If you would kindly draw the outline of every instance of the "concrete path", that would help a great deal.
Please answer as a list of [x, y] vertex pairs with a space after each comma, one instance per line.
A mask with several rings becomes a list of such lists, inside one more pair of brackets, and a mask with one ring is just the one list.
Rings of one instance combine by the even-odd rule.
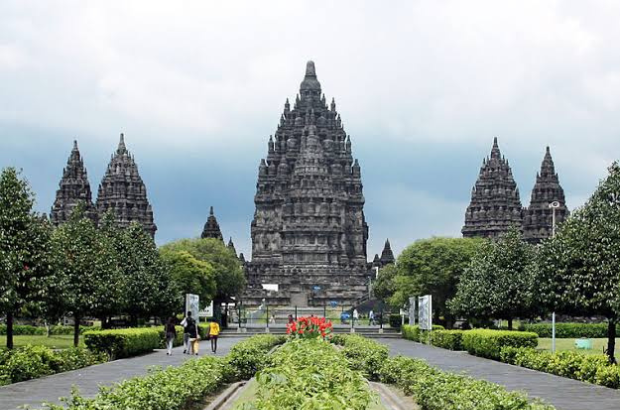
[[[176, 347], [171, 356], [167, 356], [165, 350], [158, 350], [153, 353], [137, 357], [119, 360], [72, 371], [0, 387], [0, 410], [16, 410], [20, 406], [26, 404], [35, 409], [40, 408], [43, 402], [52, 402], [59, 403], [59, 397], [70, 396], [72, 386], [78, 387], [82, 395], [89, 397], [97, 395], [99, 385], [110, 385], [137, 376], [144, 375], [150, 366], [178, 366], [188, 359], [197, 357], [182, 354], [183, 347]], [[217, 356], [223, 356], [227, 354], [232, 346], [242, 339], [241, 338], [219, 338]], [[212, 354], [209, 341], [201, 341], [200, 346], [200, 356]]]
[[620, 391], [577, 381], [570, 379], [472, 356], [464, 352], [457, 352], [417, 343], [403, 339], [375, 339], [389, 346], [391, 355], [401, 354], [405, 356], [420, 358], [425, 360], [430, 364], [444, 370], [459, 373], [465, 372], [473, 377], [500, 384], [511, 390], [518, 390], [526, 392], [531, 397], [537, 397], [553, 405], [559, 410], [620, 410]]

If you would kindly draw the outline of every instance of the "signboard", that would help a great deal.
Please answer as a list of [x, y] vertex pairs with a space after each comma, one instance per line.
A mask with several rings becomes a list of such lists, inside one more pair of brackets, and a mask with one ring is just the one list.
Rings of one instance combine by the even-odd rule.
[[270, 291], [276, 291], [276, 293], [279, 289], [279, 285], [277, 284], [262, 284], [262, 288], [265, 290]]
[[409, 300], [409, 324], [411, 325], [415, 325], [416, 321], [416, 297], [410, 297]]
[[419, 322], [420, 329], [425, 330], [432, 330], [432, 295], [426, 295], [418, 298]]
[[214, 304], [212, 300], [211, 303], [201, 312], [200, 316], [203, 317], [212, 317], [214, 314]]
[[199, 316], [199, 296], [194, 294], [186, 294], [185, 303], [185, 312], [190, 312], [192, 313], [192, 317], [196, 320], [198, 320]]

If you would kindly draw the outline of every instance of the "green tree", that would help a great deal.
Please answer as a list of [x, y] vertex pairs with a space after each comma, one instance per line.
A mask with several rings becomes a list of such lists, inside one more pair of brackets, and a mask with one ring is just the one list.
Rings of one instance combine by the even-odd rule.
[[609, 175], [604, 179], [584, 206], [573, 213], [560, 227], [555, 237], [544, 242], [540, 248], [538, 280], [541, 290], [539, 300], [549, 308], [570, 314], [599, 315], [608, 318], [608, 342], [607, 353], [611, 362], [615, 362], [615, 349], [616, 327], [620, 316], [620, 165], [616, 161], [609, 167]]
[[59, 303], [63, 303], [65, 312], [71, 312], [74, 320], [74, 345], [79, 346], [79, 326], [81, 319], [87, 316], [94, 315], [101, 305], [109, 302], [105, 288], [112, 285], [107, 280], [113, 276], [116, 269], [116, 255], [109, 243], [99, 232], [94, 222], [85, 216], [83, 205], [78, 205], [71, 215], [68, 221], [57, 228], [54, 232], [52, 242], [55, 269], [57, 273], [55, 287], [61, 294], [51, 299]]
[[533, 302], [536, 289], [536, 271], [535, 248], [531, 245], [523, 241], [521, 233], [513, 226], [497, 240], [483, 244], [471, 260], [470, 264], [463, 274], [457, 287], [456, 296], [450, 301], [449, 306], [454, 313], [470, 318], [483, 319], [491, 318], [508, 320], [508, 329], [512, 330], [513, 319], [519, 317], [527, 317], [532, 315], [534, 306]]
[[456, 295], [456, 287], [462, 274], [469, 264], [473, 256], [483, 240], [471, 238], [447, 238], [435, 237], [416, 241], [405, 249], [399, 256], [397, 262], [397, 273], [394, 277], [390, 286], [393, 293], [389, 299], [389, 303], [394, 307], [402, 308], [408, 301], [410, 296], [431, 294], [433, 298], [433, 304], [435, 320], [439, 321], [441, 316], [450, 328], [454, 321], [454, 317], [446, 305], [448, 300]]
[[[394, 280], [397, 274], [398, 274], [398, 270], [395, 264], [388, 264], [379, 270], [379, 274], [375, 282], [373, 283], [372, 288], [374, 296], [382, 302], [389, 303], [389, 299], [393, 296], [396, 291]], [[396, 307], [402, 307], [402, 304], [397, 304]]]
[[0, 313], [6, 314], [7, 322], [7, 345], [8, 349], [13, 349], [13, 322], [15, 317], [44, 297], [46, 288], [45, 284], [47, 279], [52, 273], [49, 264], [49, 247], [51, 227], [47, 220], [39, 216], [33, 212], [34, 196], [27, 181], [21, 178], [16, 169], [10, 167], [4, 169], [0, 177]]
[[[238, 300], [245, 288], [246, 284], [246, 279], [239, 260], [233, 252], [225, 246], [223, 242], [217, 239], [206, 238], [204, 239], [184, 239], [166, 244], [161, 248], [167, 251], [187, 251], [197, 259], [211, 264], [215, 272], [216, 286], [216, 292], [214, 300], [214, 313], [217, 318], [221, 318], [221, 304], [231, 302], [233, 297]], [[221, 323], [226, 324], [225, 318]]]
[[167, 270], [181, 295], [189, 293], [196, 294], [200, 297], [201, 308], [208, 306], [215, 296], [217, 288], [214, 269], [210, 263], [196, 259], [193, 255], [186, 251], [172, 251], [165, 248], [160, 248], [160, 254]]

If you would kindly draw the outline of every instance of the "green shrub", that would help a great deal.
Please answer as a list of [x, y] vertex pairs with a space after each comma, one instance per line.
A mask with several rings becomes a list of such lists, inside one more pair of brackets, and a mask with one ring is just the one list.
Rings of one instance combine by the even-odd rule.
[[83, 348], [73, 348], [60, 351], [55, 351], [44, 346], [29, 346], [31, 345], [9, 350], [4, 350], [0, 352], [0, 385], [4, 385], [37, 378], [44, 376], [76, 369], [107, 361], [107, 355], [93, 353]]
[[[395, 329], [400, 330], [402, 325], [402, 319], [400, 314], [390, 314], [389, 317], [389, 323], [390, 327]], [[407, 316], [405, 316], [405, 324], [409, 324], [409, 320]]]
[[99, 353], [107, 353], [113, 360], [137, 355], [150, 352], [160, 346], [160, 331], [155, 328], [136, 328], [134, 329], [120, 329], [93, 331], [89, 331], [84, 334], [85, 345], [92, 351]]
[[[402, 333], [404, 338], [410, 340], [418, 342], [425, 343], [428, 341], [429, 333], [431, 332], [425, 331], [420, 329], [419, 325], [405, 325], [402, 329]], [[432, 325], [433, 331], [438, 330], [444, 330], [444, 327], [440, 325]]]
[[529, 402], [527, 396], [520, 392], [509, 392], [502, 386], [481, 380], [477, 380], [467, 376], [444, 372], [427, 364], [422, 360], [399, 356], [386, 360], [380, 371], [380, 380], [385, 383], [398, 385], [408, 394], [412, 394], [420, 407], [425, 410], [554, 410], [554, 406], [546, 405], [537, 400]]
[[[13, 325], [13, 335], [46, 335], [47, 333], [46, 328], [28, 325]], [[7, 330], [7, 326], [3, 323], [0, 327], [0, 335], [6, 335]]]
[[431, 333], [430, 339], [430, 343], [435, 346], [451, 350], [455, 350], [458, 351], [463, 350], [462, 340], [463, 332], [465, 331], [459, 330], [436, 330]]
[[[183, 344], [184, 327], [180, 326], [175, 326], [176, 332], [176, 336], [173, 342], [173, 346], [179, 346]], [[167, 348], [166, 341], [167, 343], [166, 336], [166, 332], [163, 327], [159, 330], [160, 343], [158, 348], [163, 349]]]
[[342, 352], [349, 362], [350, 367], [354, 370], [363, 371], [366, 376], [371, 380], [379, 380], [379, 370], [383, 362], [388, 359], [389, 350], [386, 346], [374, 341], [358, 335], [347, 335], [343, 337], [343, 348]]
[[616, 389], [620, 388], [620, 367], [616, 365], [609, 365], [607, 355], [587, 355], [577, 352], [564, 351], [555, 353], [539, 351], [531, 348], [503, 347], [500, 354], [500, 360], [503, 362], [536, 370], [557, 375]]
[[271, 363], [268, 353], [272, 348], [287, 341], [284, 336], [264, 335], [257, 335], [238, 343], [232, 347], [226, 361], [229, 367], [230, 373], [227, 375], [230, 381], [247, 380], [254, 376], [254, 374]]
[[[607, 323], [556, 323], [556, 338], [579, 338], [583, 337], [590, 338], [607, 338]], [[536, 333], [541, 338], [552, 338], [552, 327], [550, 323], [537, 323], [535, 324], [524, 324], [519, 328], [522, 330]], [[617, 331], [620, 331], [620, 326], [617, 326]]]
[[473, 355], [496, 360], [500, 360], [500, 353], [502, 348], [506, 346], [519, 347], [526, 347], [535, 348], [538, 343], [538, 338], [537, 334], [530, 332], [507, 331], [484, 329], [470, 330], [464, 331], [462, 337], [462, 344], [463, 348]]

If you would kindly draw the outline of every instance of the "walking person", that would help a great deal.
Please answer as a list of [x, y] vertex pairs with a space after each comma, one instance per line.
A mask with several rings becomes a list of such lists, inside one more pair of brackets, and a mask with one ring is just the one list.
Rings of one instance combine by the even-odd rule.
[[171, 355], [173, 346], [175, 340], [177, 335], [175, 325], [175, 319], [174, 317], [170, 317], [165, 325], [166, 340], [167, 348], [167, 355]]
[[187, 311], [186, 324], [184, 329], [186, 334], [188, 335], [188, 343], [189, 347], [188, 350], [188, 354], [193, 354], [198, 355], [199, 345], [199, 334], [197, 324], [195, 320], [192, 317], [191, 311]]
[[214, 320], [210, 322], [209, 327], [209, 338], [211, 342], [211, 348], [213, 353], [217, 353], [217, 342], [220, 331], [220, 327], [218, 323]]
[[359, 321], [359, 314], [356, 308], [353, 311], [353, 326], [355, 326]]
[[371, 309], [368, 316], [369, 322], [369, 326], [371, 325], [375, 325], [375, 318], [373, 310]]
[[183, 319], [180, 324], [184, 329], [183, 340], [183, 345], [184, 347], [183, 354], [191, 354], [191, 348], [189, 340], [190, 338], [189, 334], [186, 329], [187, 329], [187, 325], [188, 317], [191, 317], [191, 312], [188, 312], [186, 316]]

